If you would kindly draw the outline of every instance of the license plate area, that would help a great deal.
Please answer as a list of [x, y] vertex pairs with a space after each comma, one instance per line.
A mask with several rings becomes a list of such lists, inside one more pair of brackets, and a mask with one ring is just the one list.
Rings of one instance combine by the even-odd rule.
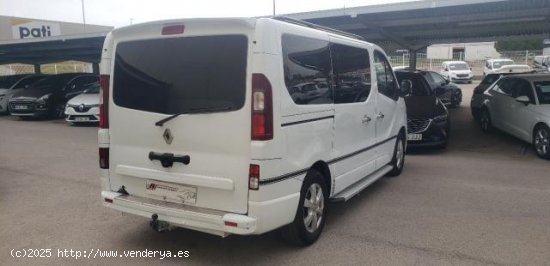
[[165, 182], [154, 180], [147, 180], [145, 184], [145, 193], [150, 195], [157, 199], [158, 199], [170, 202], [190, 204], [195, 204], [197, 196], [197, 188], [195, 187], [172, 183]]
[[14, 107], [12, 107], [16, 110], [26, 110], [30, 108], [26, 105], [14, 105]]
[[88, 121], [91, 119], [88, 117], [75, 117], [75, 121]]
[[408, 134], [407, 139], [413, 141], [417, 141], [422, 140], [422, 134]]

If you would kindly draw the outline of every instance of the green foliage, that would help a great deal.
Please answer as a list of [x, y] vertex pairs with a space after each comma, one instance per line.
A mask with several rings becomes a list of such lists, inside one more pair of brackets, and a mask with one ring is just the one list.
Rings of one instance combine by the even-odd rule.
[[501, 51], [509, 51], [532, 50], [542, 50], [543, 48], [543, 40], [541, 39], [527, 39], [525, 40], [503, 40], [497, 41], [496, 46], [496, 50], [500, 52]]

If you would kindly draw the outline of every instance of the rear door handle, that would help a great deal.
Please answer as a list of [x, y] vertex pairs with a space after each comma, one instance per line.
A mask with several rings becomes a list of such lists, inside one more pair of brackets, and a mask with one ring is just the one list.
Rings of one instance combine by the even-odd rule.
[[379, 120], [384, 118], [385, 117], [383, 113], [381, 112], [377, 115], [377, 119]]
[[174, 162], [178, 162], [187, 165], [190, 163], [190, 156], [188, 155], [175, 155], [171, 153], [160, 153], [150, 152], [148, 157], [151, 161], [156, 160], [160, 161], [162, 166], [166, 168], [171, 167], [172, 167]]

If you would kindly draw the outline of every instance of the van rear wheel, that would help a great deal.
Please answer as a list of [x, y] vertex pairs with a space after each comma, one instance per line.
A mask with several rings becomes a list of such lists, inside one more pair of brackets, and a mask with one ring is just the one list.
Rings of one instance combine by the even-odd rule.
[[327, 202], [328, 191], [322, 174], [312, 168], [306, 176], [301, 189], [300, 198], [294, 221], [280, 230], [282, 236], [286, 241], [299, 246], [307, 246], [316, 242], [320, 235], [325, 225], [327, 208], [326, 204]]

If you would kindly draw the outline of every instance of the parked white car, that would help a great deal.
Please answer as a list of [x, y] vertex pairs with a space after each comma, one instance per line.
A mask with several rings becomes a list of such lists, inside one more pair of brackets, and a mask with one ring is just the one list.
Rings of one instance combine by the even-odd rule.
[[451, 82], [463, 82], [472, 83], [473, 76], [471, 68], [466, 62], [462, 61], [443, 61], [440, 72], [441, 75]]
[[76, 123], [99, 122], [99, 83], [93, 83], [86, 88], [83, 93], [69, 100], [65, 108], [66, 121], [72, 123]]
[[33, 83], [45, 77], [44, 75], [19, 74], [21, 75], [4, 76], [0, 78], [0, 113], [4, 114], [9, 113], [8, 103], [12, 96], [31, 85]]
[[[383, 49], [349, 35], [286, 18], [255, 18], [251, 19], [190, 19], [153, 22], [116, 29], [106, 37], [100, 66], [101, 90], [99, 145], [102, 198], [105, 206], [127, 213], [151, 218], [151, 226], [158, 231], [177, 226], [223, 236], [230, 234], [260, 234], [280, 228], [287, 239], [305, 246], [316, 241], [323, 230], [329, 201], [346, 201], [372, 183], [386, 175], [399, 175], [403, 168], [407, 132], [405, 102]], [[321, 80], [331, 82], [325, 94], [311, 101], [294, 101], [289, 91], [298, 84]], [[380, 63], [384, 67], [376, 71], [369, 66]]]
[[523, 73], [528, 72], [533, 70], [530, 66], [523, 64], [516, 64], [513, 60], [509, 59], [490, 59], [486, 61], [484, 69], [484, 74], [483, 72], [484, 77], [489, 74], [498, 73]]
[[493, 127], [506, 132], [533, 145], [538, 156], [546, 159], [550, 159], [550, 131], [549, 127], [550, 123], [550, 74], [520, 74], [503, 77], [483, 93], [483, 103], [481, 108], [480, 121], [481, 128], [485, 132], [489, 132]]

